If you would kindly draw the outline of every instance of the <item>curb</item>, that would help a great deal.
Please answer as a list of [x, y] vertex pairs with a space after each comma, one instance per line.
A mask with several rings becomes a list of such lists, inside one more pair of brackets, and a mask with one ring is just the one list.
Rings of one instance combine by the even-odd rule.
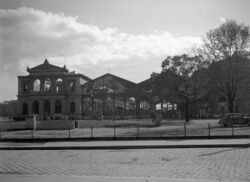
[[118, 182], [116, 181], [123, 182], [173, 182], [215, 182], [215, 180], [196, 179], [186, 178], [187, 179], [179, 178], [165, 178], [145, 177], [119, 177], [113, 176], [115, 177], [101, 176], [73, 176], [55, 175], [51, 176], [45, 175], [40, 176], [34, 175], [14, 175], [16, 176], [10, 175], [0, 175], [0, 179], [4, 181], [10, 181], [29, 182], [33, 181], [46, 182], [58, 182], [56, 181], [65, 182], [69, 182], [67, 181], [74, 182], [81, 182], [85, 181], [92, 182]]
[[0, 142], [21, 142], [19, 143], [26, 142], [53, 142], [72, 141], [132, 141], [139, 140], [137, 141], [146, 140], [190, 140], [197, 139], [201, 140], [206, 139], [249, 139], [250, 137], [250, 135], [238, 135], [234, 136], [230, 135], [218, 135], [214, 136], [188, 136], [160, 137], [94, 137], [74, 138], [0, 138]]
[[194, 145], [136, 145], [116, 146], [62, 146], [34, 147], [0, 147], [0, 150], [112, 150], [131, 149], [164, 149], [183, 148], [248, 148], [250, 147], [250, 143], [246, 144], [214, 144]]

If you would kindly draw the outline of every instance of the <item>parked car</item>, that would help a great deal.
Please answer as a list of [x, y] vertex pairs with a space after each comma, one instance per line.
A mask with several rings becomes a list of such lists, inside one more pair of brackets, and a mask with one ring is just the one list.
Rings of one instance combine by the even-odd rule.
[[218, 124], [225, 126], [223, 127], [228, 127], [234, 125], [249, 125], [250, 127], [250, 117], [245, 117], [245, 115], [241, 113], [228, 113], [224, 115], [224, 117], [219, 120]]

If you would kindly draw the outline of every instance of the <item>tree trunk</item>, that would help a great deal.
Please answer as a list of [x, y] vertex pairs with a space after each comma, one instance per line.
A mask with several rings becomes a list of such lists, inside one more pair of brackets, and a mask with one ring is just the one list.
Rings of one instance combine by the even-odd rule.
[[161, 101], [161, 112], [163, 112], [163, 101]]
[[94, 110], [94, 98], [92, 96], [91, 101], [91, 107], [93, 113]]
[[235, 99], [232, 98], [228, 99], [228, 109], [229, 113], [233, 113], [234, 111], [234, 100]]

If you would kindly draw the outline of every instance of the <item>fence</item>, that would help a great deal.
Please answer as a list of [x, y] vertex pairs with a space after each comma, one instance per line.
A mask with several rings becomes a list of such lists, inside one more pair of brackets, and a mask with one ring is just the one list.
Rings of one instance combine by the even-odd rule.
[[101, 139], [99, 138], [107, 139], [132, 138], [136, 139], [155, 138], [164, 138], [179, 137], [183, 138], [196, 137], [223, 137], [221, 136], [228, 137], [238, 137], [236, 136], [250, 137], [250, 126], [241, 126], [221, 127], [215, 124], [208, 123], [207, 126], [201, 125], [197, 125], [181, 123], [174, 125], [163, 125], [159, 127], [145, 126], [136, 125], [120, 126], [98, 127], [94, 127], [92, 126], [84, 128], [63, 130], [27, 130], [9, 131], [5, 131], [1, 130], [0, 135], [0, 139], [70, 139], [77, 139], [81, 138], [92, 139]]

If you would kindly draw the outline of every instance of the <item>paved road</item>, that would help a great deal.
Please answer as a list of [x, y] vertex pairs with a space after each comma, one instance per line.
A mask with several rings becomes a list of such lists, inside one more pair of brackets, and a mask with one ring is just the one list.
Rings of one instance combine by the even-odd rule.
[[149, 179], [155, 178], [164, 179], [179, 179], [185, 181], [193, 179], [196, 180], [221, 181], [250, 181], [250, 148], [205, 148], [201, 149], [155, 149], [133, 150], [57, 150], [59, 151], [48, 150], [28, 151], [30, 150], [18, 151], [0, 151], [0, 179], [7, 180], [4, 176], [7, 175], [55, 176], [60, 175], [94, 177], [138, 178]]

